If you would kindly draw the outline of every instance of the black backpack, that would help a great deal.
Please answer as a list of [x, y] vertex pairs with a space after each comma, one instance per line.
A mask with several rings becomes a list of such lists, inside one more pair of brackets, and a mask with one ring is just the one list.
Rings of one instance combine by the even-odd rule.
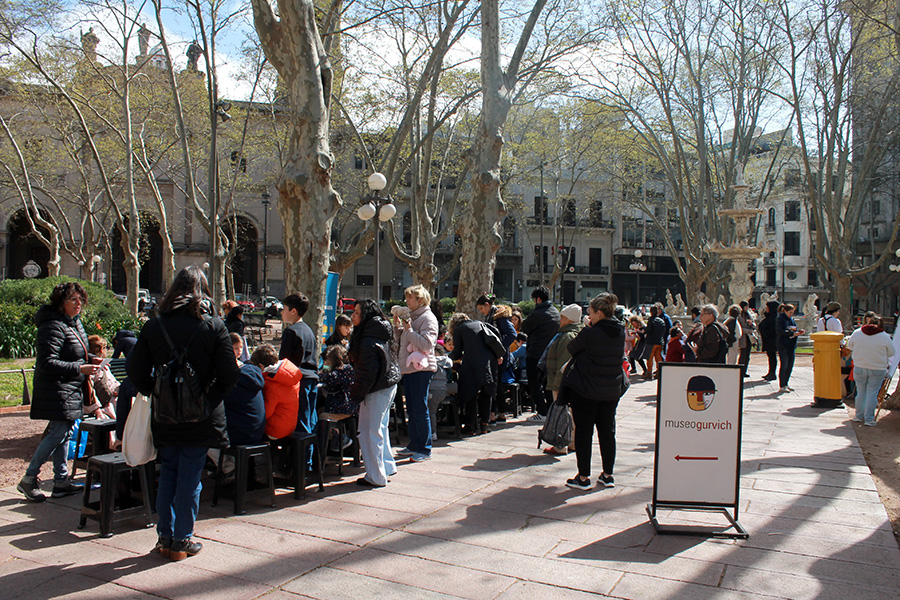
[[574, 432], [574, 425], [572, 416], [566, 403], [558, 399], [551, 404], [543, 426], [538, 433], [538, 448], [540, 448], [542, 442], [546, 443], [555, 447], [564, 447], [569, 445], [573, 438]]
[[737, 340], [736, 334], [737, 324], [737, 320], [732, 317], [726, 323], [725, 328], [726, 326], [727, 335], [726, 339], [727, 347], [729, 348], [734, 345]]
[[154, 388], [152, 395], [153, 418], [155, 422], [163, 424], [178, 424], [199, 422], [208, 419], [210, 415], [210, 405], [207, 395], [211, 382], [204, 384], [191, 364], [185, 358], [187, 350], [199, 333], [199, 329], [184, 347], [176, 348], [163, 324], [162, 318], [157, 317], [158, 323], [172, 354], [171, 360], [156, 369]]

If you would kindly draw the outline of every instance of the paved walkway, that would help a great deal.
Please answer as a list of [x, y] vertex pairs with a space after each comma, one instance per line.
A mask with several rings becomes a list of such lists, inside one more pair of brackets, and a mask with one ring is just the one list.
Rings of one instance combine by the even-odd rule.
[[778, 396], [776, 386], [759, 380], [762, 370], [754, 366], [746, 387], [740, 520], [752, 537], [738, 541], [655, 535], [643, 510], [651, 498], [656, 383], [635, 383], [619, 407], [616, 489], [577, 492], [561, 485], [575, 473], [574, 456], [553, 459], [536, 451], [536, 424], [514, 422], [485, 436], [438, 446], [431, 462], [403, 465], [385, 490], [361, 490], [354, 483], [358, 471], [348, 468], [342, 481], [332, 476], [325, 492], [296, 502], [288, 491], [279, 491], [278, 510], [252, 504], [247, 516], [230, 516], [230, 501], [212, 509], [205, 500], [195, 533], [205, 542], [202, 554], [176, 564], [148, 554], [156, 539], [153, 529], [128, 530], [125, 523], [111, 539], [98, 539], [96, 522], [79, 532], [75, 498], [28, 505], [11, 489], [0, 490], [0, 598], [199, 598], [230, 599], [464, 598], [475, 600], [618, 598], [650, 599], [773, 598], [897, 598], [900, 591], [900, 553], [845, 411], [810, 409], [812, 370], [798, 367], [792, 382], [798, 392]]

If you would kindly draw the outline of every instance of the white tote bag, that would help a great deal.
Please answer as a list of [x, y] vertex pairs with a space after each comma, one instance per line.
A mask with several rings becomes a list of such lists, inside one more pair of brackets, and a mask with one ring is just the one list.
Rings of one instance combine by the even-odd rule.
[[151, 408], [149, 399], [142, 394], [138, 393], [133, 402], [124, 429], [122, 448], [126, 463], [130, 466], [137, 466], [142, 465], [156, 458], [157, 451], [153, 442], [151, 427]]

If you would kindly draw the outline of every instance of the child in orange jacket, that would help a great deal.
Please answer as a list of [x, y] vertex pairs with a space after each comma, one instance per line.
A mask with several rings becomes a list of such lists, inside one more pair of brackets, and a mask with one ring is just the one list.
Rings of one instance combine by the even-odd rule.
[[302, 375], [297, 366], [287, 359], [278, 360], [278, 351], [270, 344], [260, 344], [252, 354], [250, 362], [262, 369], [264, 382], [263, 393], [266, 417], [265, 435], [271, 439], [279, 439], [287, 436], [296, 430], [299, 412], [299, 394]]

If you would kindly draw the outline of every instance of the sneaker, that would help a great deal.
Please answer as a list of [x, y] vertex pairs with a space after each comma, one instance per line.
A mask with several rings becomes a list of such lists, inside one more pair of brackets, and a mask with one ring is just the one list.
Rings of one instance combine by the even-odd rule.
[[341, 450], [345, 450], [353, 444], [353, 439], [348, 436], [344, 435], [341, 446]]
[[565, 485], [570, 488], [574, 489], [585, 490], [589, 490], [593, 487], [590, 479], [581, 479], [578, 475], [574, 478], [567, 480]]
[[431, 437], [433, 442], [438, 440], [438, 438], [437, 433], [432, 433], [432, 435]]
[[182, 560], [188, 557], [197, 555], [202, 549], [202, 543], [188, 539], [186, 540], [173, 540], [169, 556], [174, 561]]
[[877, 422], [875, 421], [869, 421], [864, 423], [864, 426], [875, 427], [877, 424]]
[[763, 380], [770, 381], [774, 381], [776, 378], [776, 376], [774, 375], [766, 375], [762, 377]]
[[614, 479], [612, 475], [607, 475], [603, 472], [598, 478], [598, 484], [606, 488], [611, 488], [615, 487]]
[[529, 420], [529, 421], [541, 423], [545, 421], [545, 416], [542, 415], [538, 413], [536, 413], [527, 419]]
[[549, 455], [562, 456], [567, 455], [569, 449], [565, 448], [561, 449], [552, 446], [544, 448], [543, 452]]
[[68, 478], [64, 480], [54, 482], [53, 490], [51, 496], [53, 498], [59, 498], [83, 493], [83, 485], [74, 483]]
[[422, 462], [427, 461], [431, 459], [431, 455], [422, 453], [414, 453], [410, 458], [411, 462]]
[[40, 480], [36, 477], [24, 476], [17, 486], [17, 490], [25, 495], [28, 500], [34, 502], [42, 502], [46, 500], [46, 496], [40, 491]]
[[395, 452], [395, 455], [399, 457], [409, 457], [415, 454], [415, 452], [407, 447], [404, 448]]
[[786, 393], [790, 391], [790, 390], [791, 389], [786, 386], [782, 386], [779, 391], [781, 393]]
[[384, 485], [380, 485], [373, 483], [364, 477], [360, 478], [356, 480], [356, 485], [363, 487], [374, 488], [385, 487]]
[[170, 558], [171, 551], [172, 545], [172, 539], [160, 536], [155, 546], [152, 551], [154, 553], [159, 553], [162, 557], [166, 558]]
[[855, 417], [851, 420], [854, 422], [858, 423], [862, 423], [864, 422], [862, 418], [858, 417]]
[[788, 392], [792, 392], [796, 390], [795, 389], [789, 386], [785, 386], [785, 388]]

